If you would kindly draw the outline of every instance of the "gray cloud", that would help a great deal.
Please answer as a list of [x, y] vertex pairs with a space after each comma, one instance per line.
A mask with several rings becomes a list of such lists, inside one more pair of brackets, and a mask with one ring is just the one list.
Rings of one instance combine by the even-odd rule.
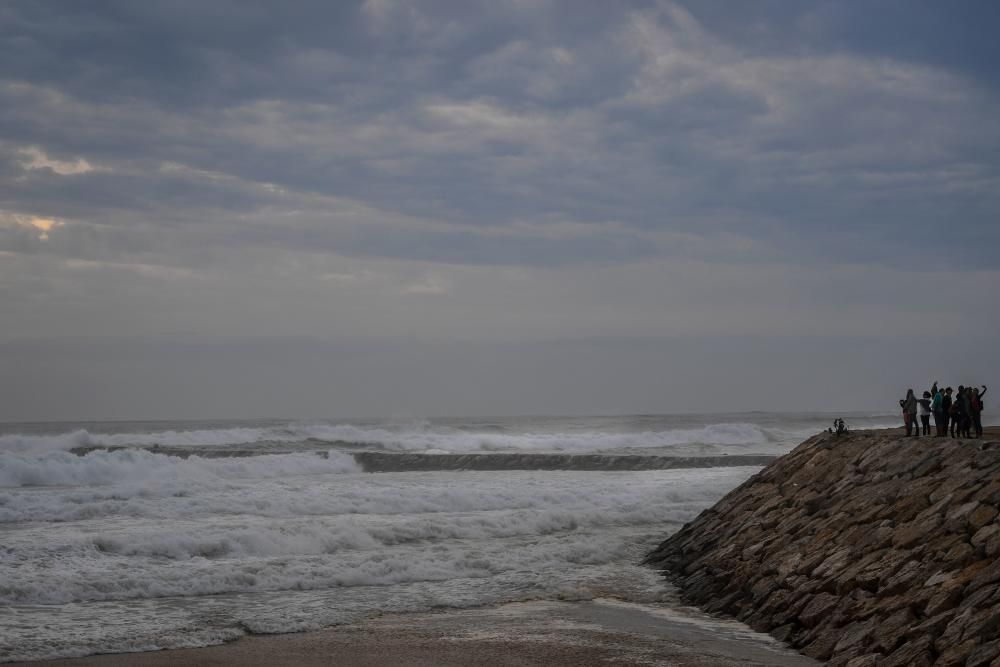
[[[1000, 110], [993, 38], [982, 30], [995, 10], [946, 12], [925, 4], [780, 3], [592, 2], [492, 3], [369, 1], [356, 3], [8, 2], [0, 8], [0, 306], [7, 315], [0, 341], [117, 337], [194, 337], [207, 346], [253, 334], [285, 342], [318, 336], [332, 345], [371, 338], [517, 347], [545, 342], [707, 336], [945, 338], [958, 321], [996, 329], [1000, 192]], [[43, 347], [19, 349], [30, 358], [44, 357]]]

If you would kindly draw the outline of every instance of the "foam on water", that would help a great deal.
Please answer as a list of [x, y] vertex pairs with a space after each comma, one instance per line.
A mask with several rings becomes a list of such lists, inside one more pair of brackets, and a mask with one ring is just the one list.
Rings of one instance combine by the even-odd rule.
[[693, 444], [724, 446], [763, 446], [779, 443], [793, 444], [819, 430], [814, 423], [791, 428], [769, 427], [746, 421], [730, 421], [686, 427], [636, 431], [632, 430], [612, 431], [601, 429], [562, 431], [542, 431], [520, 430], [509, 432], [492, 428], [468, 429], [421, 421], [403, 425], [358, 425], [321, 422], [311, 423], [291, 423], [274, 426], [109, 433], [91, 432], [85, 429], [53, 434], [8, 433], [0, 436], [0, 452], [33, 452], [91, 447], [157, 446], [178, 447], [212, 447], [266, 443], [285, 443], [311, 441], [398, 451], [455, 453], [472, 452], [535, 451], [558, 452], [610, 451], [623, 449], [670, 448]]
[[85, 429], [76, 429], [68, 432], [42, 435], [17, 433], [0, 435], [0, 452], [34, 452], [52, 450], [67, 450], [83, 447], [108, 447], [165, 445], [174, 446], [205, 446], [250, 443], [272, 440], [279, 441], [293, 441], [310, 437], [302, 434], [262, 428], [226, 428], [220, 429], [169, 430], [144, 433], [91, 433]]
[[436, 450], [450, 452], [489, 451], [586, 451], [625, 448], [662, 447], [693, 442], [730, 445], [769, 443], [769, 435], [753, 424], [734, 423], [712, 425], [696, 429], [681, 429], [657, 432], [623, 433], [587, 432], [579, 433], [530, 433], [508, 434], [484, 432], [473, 433], [463, 432], [413, 431], [400, 433], [378, 428], [362, 429], [348, 425], [311, 428], [311, 437], [326, 441], [341, 441], [374, 444], [389, 449], [408, 451]]
[[[655, 498], [667, 503], [702, 502], [713, 498], [733, 480], [746, 475], [746, 468], [693, 470], [686, 474], [676, 471], [670, 485], [651, 491], [643, 484], [629, 484], [624, 481], [657, 479], [635, 473], [590, 473], [548, 472], [452, 473], [349, 474], [358, 469], [347, 453], [331, 452], [328, 460], [310, 453], [217, 459], [172, 457], [139, 450], [107, 452], [98, 450], [83, 456], [55, 452], [21, 462], [4, 473], [10, 481], [39, 484], [44, 481], [50, 488], [0, 488], [0, 522], [49, 521], [76, 521], [112, 517], [167, 519], [251, 514], [271, 518], [353, 514], [380, 515], [474, 512], [538, 508], [546, 509], [607, 507], [607, 503], [662, 512], [665, 508], [654, 504]], [[560, 485], [553, 482], [568, 477], [579, 481], [580, 485]], [[474, 489], [457, 482], [477, 479]], [[80, 485], [57, 486], [77, 479]], [[693, 486], [686, 480], [703, 480]]]
[[15, 425], [0, 430], [0, 661], [200, 645], [226, 640], [246, 632], [294, 631], [356, 620], [374, 613], [417, 611], [437, 606], [466, 607], [529, 599], [590, 599], [605, 595], [644, 603], [668, 598], [669, 588], [654, 572], [637, 566], [645, 551], [760, 468], [736, 467], [633, 471], [527, 470], [362, 473], [351, 453], [358, 448], [417, 454], [507, 452], [522, 458], [541, 452], [621, 454], [630, 452], [722, 456], [752, 453], [781, 453], [825, 425], [827, 416], [793, 418], [713, 416], [391, 422], [262, 422]]
[[[647, 572], [634, 566], [644, 549], [754, 472], [757, 468], [718, 468], [705, 470], [588, 473], [557, 471], [387, 473], [376, 475], [340, 471], [319, 473], [290, 463], [304, 456], [319, 464], [327, 460], [312, 455], [273, 456], [268, 465], [230, 469], [231, 459], [187, 458], [164, 464], [162, 455], [145, 452], [93, 452], [108, 457], [134, 456], [124, 461], [186, 472], [170, 478], [141, 474], [143, 485], [104, 477], [92, 486], [8, 487], [0, 496], [0, 510], [7, 522], [0, 551], [0, 626], [6, 614], [38, 614], [36, 605], [54, 605], [53, 613], [68, 606], [93, 605], [110, 620], [126, 614], [138, 602], [165, 606], [155, 623], [134, 625], [129, 647], [163, 647], [239, 629], [220, 626], [179, 628], [167, 640], [158, 632], [182, 598], [186, 615], [203, 606], [197, 600], [230, 601], [223, 618], [239, 617], [239, 626], [271, 632], [302, 629], [398, 607], [416, 610], [428, 605], [465, 606], [510, 600], [553, 597], [578, 599], [614, 593], [630, 599], [648, 590]], [[51, 657], [117, 649], [126, 639], [69, 643], [59, 621], [49, 619], [49, 630], [37, 630], [19, 644], [13, 638], [0, 640], [0, 658]], [[255, 616], [260, 595], [277, 596], [280, 604], [296, 611], [287, 617]], [[307, 591], [325, 601], [316, 609], [304, 602]], [[48, 636], [48, 654], [39, 641], [39, 634]], [[345, 596], [330, 596], [333, 590], [357, 591]], [[88, 468], [90, 455], [75, 458]]]
[[0, 487], [39, 486], [77, 486], [119, 484], [169, 484], [192, 483], [206, 485], [228, 479], [263, 478], [322, 473], [357, 472], [360, 468], [349, 454], [333, 451], [323, 458], [310, 453], [256, 456], [252, 457], [204, 459], [196, 456], [185, 458], [164, 455], [140, 449], [109, 451], [96, 450], [80, 456], [63, 451], [45, 451], [38, 453], [0, 453]]

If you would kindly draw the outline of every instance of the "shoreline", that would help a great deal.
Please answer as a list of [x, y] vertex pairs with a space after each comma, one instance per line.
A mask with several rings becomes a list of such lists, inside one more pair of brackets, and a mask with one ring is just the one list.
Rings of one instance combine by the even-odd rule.
[[380, 616], [362, 622], [297, 633], [246, 636], [231, 642], [212, 646], [133, 653], [104, 654], [65, 659], [9, 663], [13, 667], [158, 667], [178, 665], [232, 666], [241, 665], [321, 665], [338, 664], [378, 667], [405, 665], [417, 667], [456, 667], [475, 664], [479, 667], [565, 665], [677, 665], [733, 667], [740, 665], [807, 667], [816, 663], [741, 623], [714, 618], [695, 609], [672, 604], [638, 604], [603, 598], [584, 602], [519, 602], [490, 607]]

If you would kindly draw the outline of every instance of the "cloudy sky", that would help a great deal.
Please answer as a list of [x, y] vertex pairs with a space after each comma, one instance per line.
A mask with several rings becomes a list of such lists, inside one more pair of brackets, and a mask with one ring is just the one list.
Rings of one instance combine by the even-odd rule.
[[11, 0], [0, 5], [0, 419], [517, 414], [811, 409], [891, 411], [906, 385], [1000, 381], [1000, 39], [1000, 4], [988, 1], [612, 2], [580, 0], [295, 2]]

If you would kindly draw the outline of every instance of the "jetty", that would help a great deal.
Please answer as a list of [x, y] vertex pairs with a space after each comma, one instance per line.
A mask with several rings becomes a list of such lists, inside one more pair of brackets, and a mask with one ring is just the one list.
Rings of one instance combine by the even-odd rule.
[[686, 600], [716, 614], [734, 617], [836, 667], [1000, 666], [1000, 428], [993, 427], [979, 440], [903, 436], [901, 430], [862, 431], [841, 436], [825, 432], [807, 440], [787, 455], [780, 457], [659, 545], [645, 559], [675, 583]]

